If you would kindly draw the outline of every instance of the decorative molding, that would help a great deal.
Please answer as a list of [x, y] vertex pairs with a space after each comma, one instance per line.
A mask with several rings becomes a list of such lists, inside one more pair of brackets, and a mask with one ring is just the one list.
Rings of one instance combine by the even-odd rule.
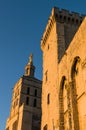
[[55, 21], [55, 19], [54, 15], [51, 15], [48, 21], [48, 23], [46, 27], [43, 35], [41, 41], [41, 48], [42, 50], [48, 38], [51, 31], [53, 25]]

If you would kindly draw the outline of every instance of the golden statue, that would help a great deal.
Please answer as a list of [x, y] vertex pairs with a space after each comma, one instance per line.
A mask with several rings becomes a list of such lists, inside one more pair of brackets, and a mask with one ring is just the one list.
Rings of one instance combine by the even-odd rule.
[[33, 54], [31, 53], [29, 57], [29, 64], [33, 64]]

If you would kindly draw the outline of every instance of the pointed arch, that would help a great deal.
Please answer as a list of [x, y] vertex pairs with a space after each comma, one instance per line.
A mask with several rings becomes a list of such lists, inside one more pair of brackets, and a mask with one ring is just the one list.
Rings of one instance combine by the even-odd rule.
[[78, 65], [80, 62], [80, 57], [78, 56], [76, 56], [73, 61], [73, 63], [71, 69], [71, 80], [70, 87], [71, 99], [72, 113], [72, 122], [74, 129], [75, 130], [79, 130], [80, 129], [79, 126], [79, 118], [78, 111], [77, 98], [77, 94], [76, 81], [76, 76], [78, 73], [79, 72]]
[[78, 56], [77, 55], [74, 59], [71, 69], [71, 77], [72, 81], [75, 77], [75, 76], [78, 72], [77, 64], [80, 62], [80, 57]]
[[64, 107], [63, 94], [64, 85], [66, 80], [66, 77], [64, 75], [61, 80], [60, 84], [59, 97], [59, 123], [60, 121], [59, 128], [60, 130], [64, 130]]

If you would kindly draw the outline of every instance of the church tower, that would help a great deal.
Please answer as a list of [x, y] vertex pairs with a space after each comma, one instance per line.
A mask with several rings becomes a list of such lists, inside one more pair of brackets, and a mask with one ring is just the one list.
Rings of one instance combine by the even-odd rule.
[[6, 125], [6, 130], [40, 130], [40, 126], [41, 122], [40, 124], [41, 116], [41, 86], [42, 82], [34, 77], [35, 67], [33, 64], [33, 58], [32, 53], [29, 58], [29, 62], [28, 63], [25, 67], [25, 73], [18, 81], [15, 85], [13, 89], [12, 101], [11, 103], [10, 114], [7, 120]]

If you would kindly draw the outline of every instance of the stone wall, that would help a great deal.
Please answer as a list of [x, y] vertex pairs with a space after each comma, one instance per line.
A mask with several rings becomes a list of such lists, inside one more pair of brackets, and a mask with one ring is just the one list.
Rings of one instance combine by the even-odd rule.
[[[50, 17], [44, 33], [41, 42], [41, 48], [43, 52], [43, 74], [42, 95], [42, 117], [41, 130], [69, 130], [67, 129], [74, 130], [85, 130], [85, 124], [83, 127], [83, 123], [84, 125], [86, 120], [85, 116], [86, 114], [84, 107], [85, 102], [86, 98], [85, 95], [86, 77], [85, 79], [86, 71], [85, 67], [86, 65], [86, 54], [85, 56], [86, 50], [86, 22], [86, 18], [82, 21], [83, 18], [76, 13], [71, 14], [67, 11], [63, 10], [61, 12], [58, 8], [54, 8]], [[49, 27], [51, 27], [49, 32], [48, 32]]]

